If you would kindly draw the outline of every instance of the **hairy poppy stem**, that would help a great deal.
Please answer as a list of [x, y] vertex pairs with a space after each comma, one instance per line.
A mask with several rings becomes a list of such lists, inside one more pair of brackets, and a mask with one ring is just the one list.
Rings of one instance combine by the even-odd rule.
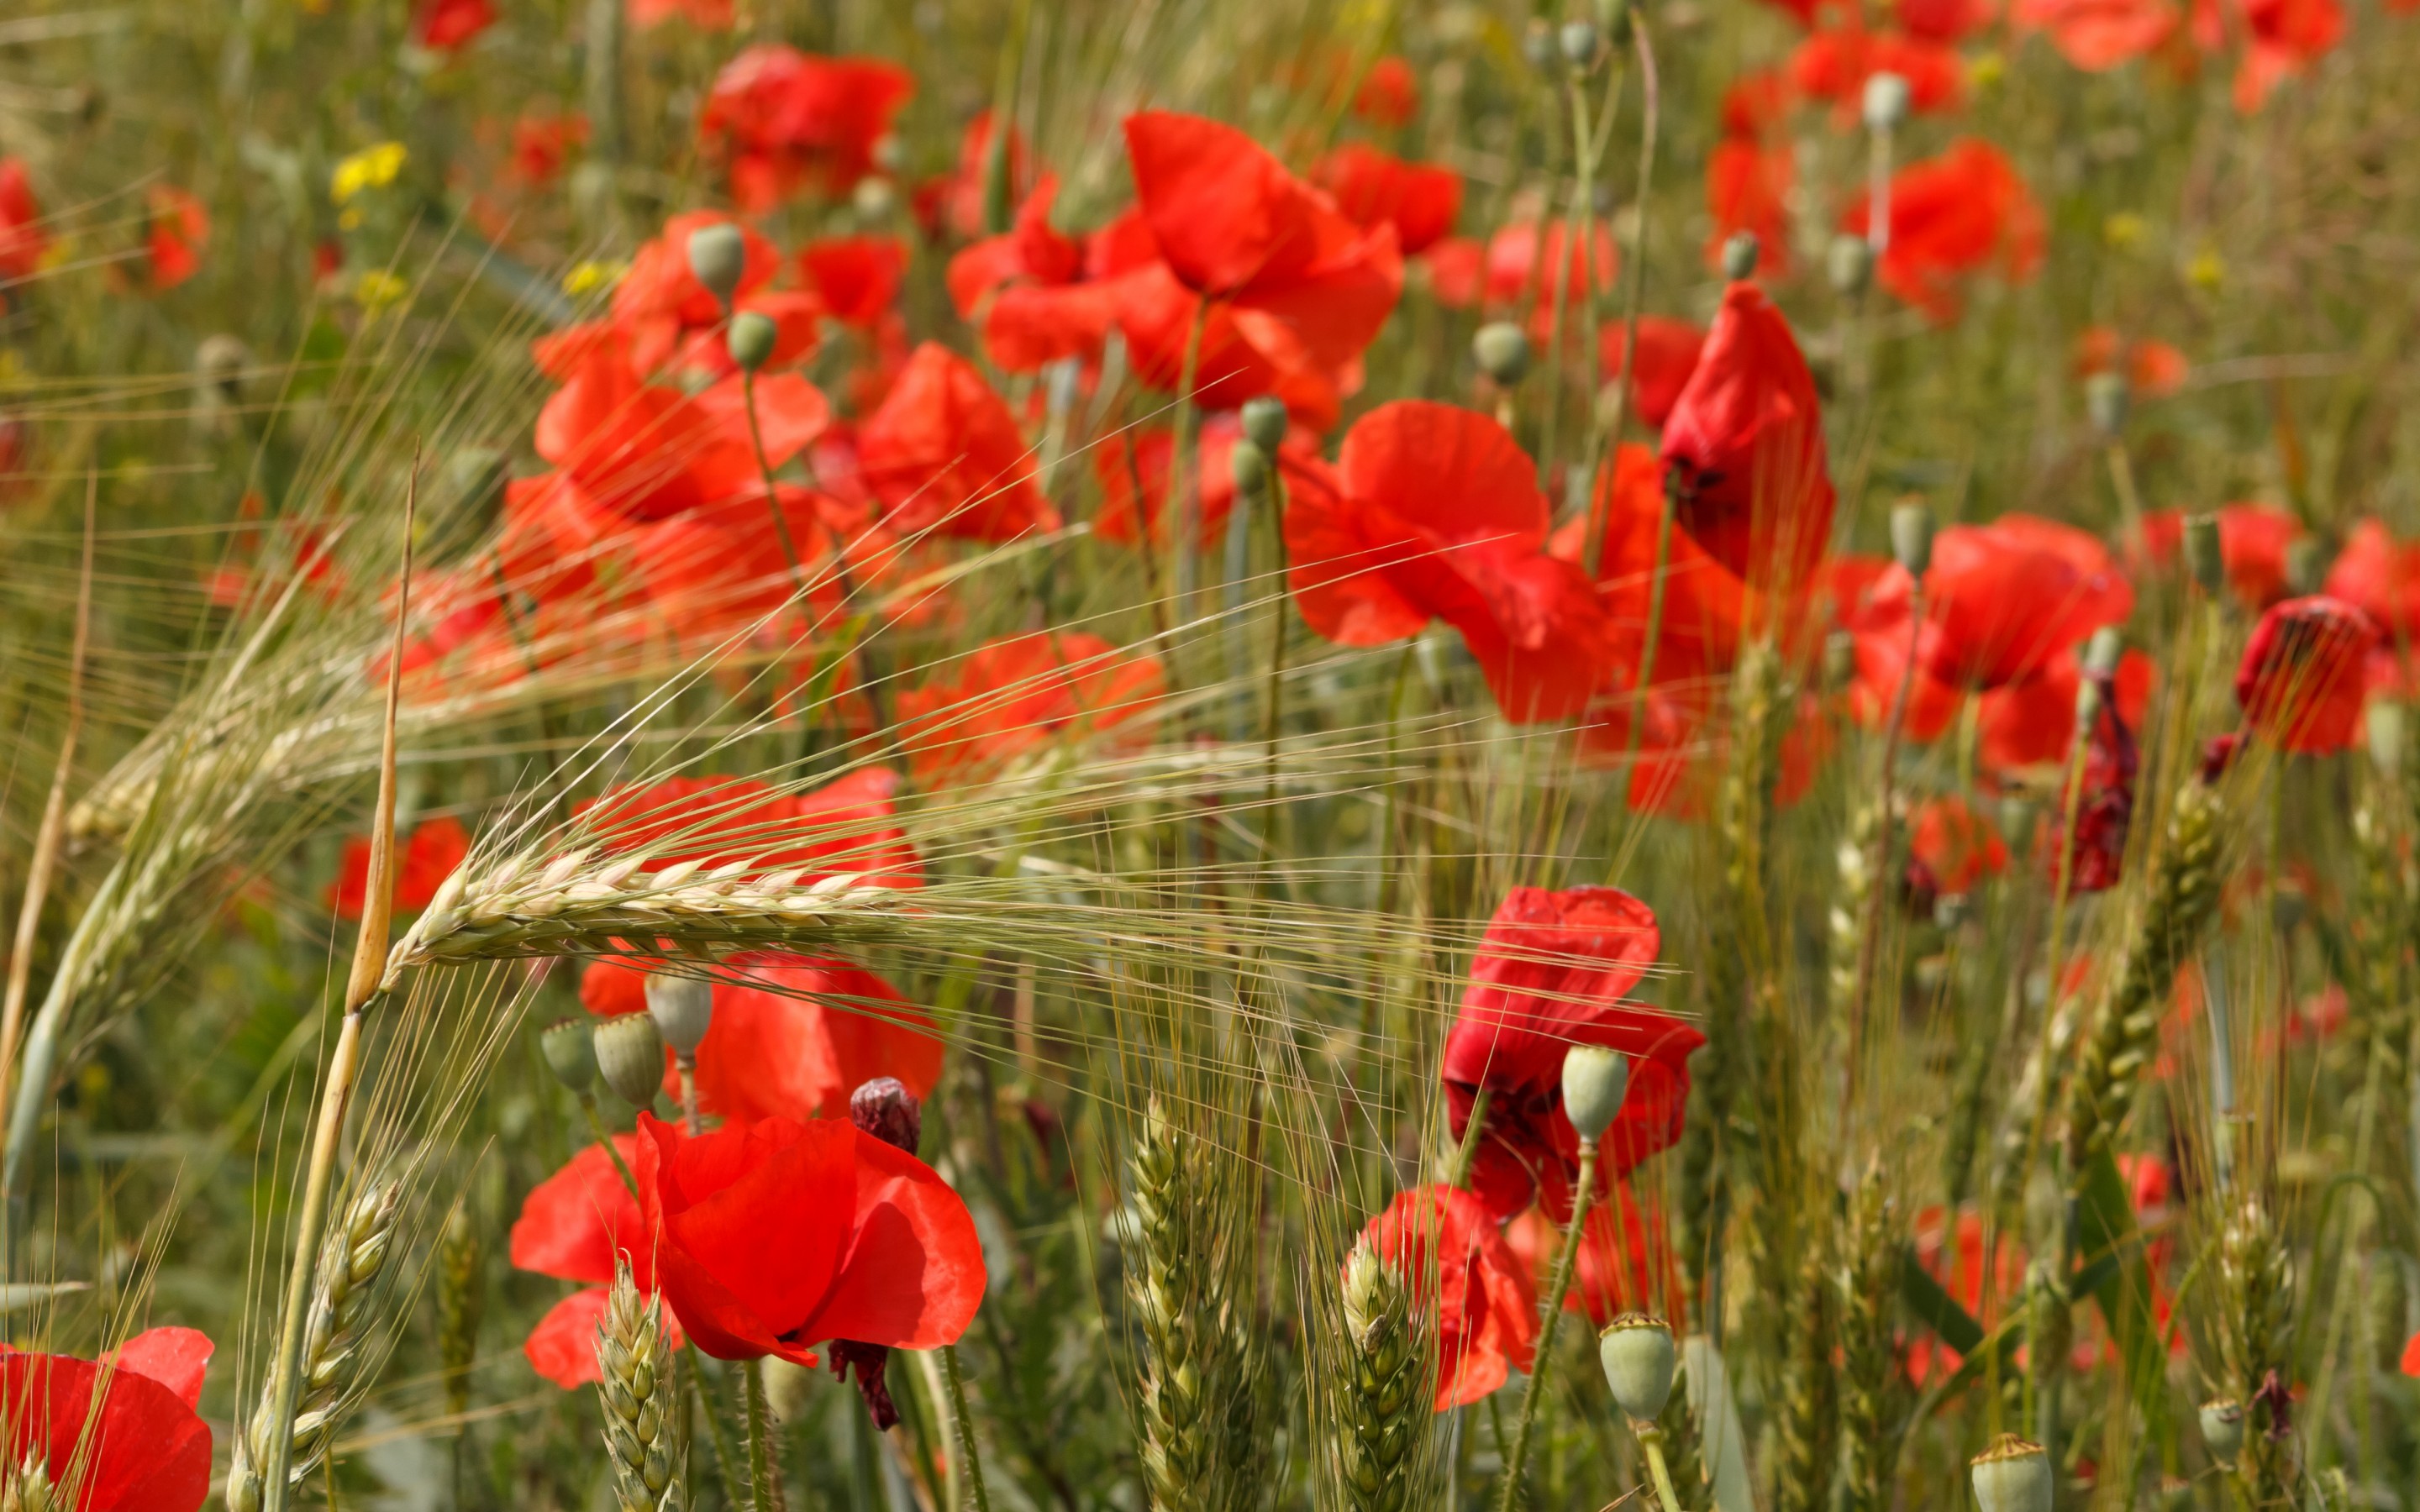
[[[964, 1386], [963, 1373], [954, 1343], [940, 1347], [939, 1353], [955, 1434], [957, 1454], [964, 1466], [959, 1474], [974, 1512], [990, 1512], [990, 1504]], [[949, 1512], [961, 1512], [954, 1504]]]
[[749, 1505], [748, 1498], [742, 1495], [739, 1480], [740, 1453], [733, 1442], [700, 1363], [706, 1358], [692, 1340], [688, 1347], [691, 1357], [686, 1373], [699, 1415], [704, 1418], [716, 1456], [718, 1470], [727, 1506], [736, 1509]]
[[[1640, 73], [1642, 119], [1635, 205], [1639, 206], [1638, 234], [1631, 252], [1631, 270], [1623, 298], [1621, 363], [1603, 435], [1617, 453], [1628, 414], [1647, 261], [1644, 208], [1652, 187], [1660, 116], [1660, 80], [1643, 13], [1636, 5], [1630, 9], [1629, 22]], [[1600, 501], [1591, 490], [1582, 563], [1591, 581], [1603, 576], [1610, 500]], [[1668, 557], [1670, 517], [1668, 503], [1660, 528], [1647, 656], [1652, 660], [1665, 567]], [[1637, 725], [1635, 716], [1630, 753], [1635, 756]], [[1648, 679], [1640, 678], [1642, 693]]]
[[1532, 1371], [1525, 1386], [1514, 1435], [1501, 1476], [1497, 1504], [1499, 1512], [1511, 1512], [1520, 1504], [1522, 1481], [1537, 1415], [1552, 1370], [1553, 1348], [1563, 1305], [1574, 1273], [1585, 1220], [1590, 1205], [1599, 1156], [1599, 1140], [1583, 1139], [1577, 1186], [1574, 1196], [1572, 1218], [1565, 1230], [1545, 1300]]
[[741, 1361], [739, 1370], [743, 1384], [750, 1481], [754, 1512], [783, 1512], [784, 1502], [782, 1488], [769, 1453], [769, 1417], [762, 1374], [762, 1359]]

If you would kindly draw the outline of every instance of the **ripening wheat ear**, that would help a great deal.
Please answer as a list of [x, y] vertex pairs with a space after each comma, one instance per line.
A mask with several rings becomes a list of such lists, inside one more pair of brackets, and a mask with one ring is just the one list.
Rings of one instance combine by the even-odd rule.
[[659, 1299], [641, 1297], [626, 1258], [617, 1258], [616, 1274], [597, 1335], [597, 1350], [601, 1378], [597, 1389], [605, 1418], [604, 1435], [620, 1512], [676, 1512], [683, 1505], [684, 1458], [676, 1435], [673, 1350], [662, 1334]]
[[1355, 1512], [1401, 1512], [1410, 1504], [1415, 1453], [1430, 1404], [1421, 1381], [1424, 1352], [1404, 1279], [1365, 1238], [1358, 1242], [1346, 1264], [1342, 1283], [1343, 1356], [1349, 1375], [1342, 1395], [1340, 1454], [1344, 1503]]

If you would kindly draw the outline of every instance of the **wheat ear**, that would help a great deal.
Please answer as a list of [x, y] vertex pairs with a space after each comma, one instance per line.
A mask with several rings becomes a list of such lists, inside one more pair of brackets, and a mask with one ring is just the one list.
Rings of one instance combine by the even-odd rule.
[[1345, 1500], [1354, 1512], [1401, 1512], [1409, 1504], [1413, 1449], [1428, 1408], [1419, 1381], [1420, 1350], [1405, 1282], [1364, 1238], [1357, 1245], [1344, 1270], [1342, 1294], [1348, 1371], [1341, 1459]]
[[1841, 1512], [1889, 1512], [1899, 1443], [1893, 1427], [1901, 1372], [1895, 1349], [1892, 1304], [1898, 1293], [1902, 1253], [1878, 1164], [1869, 1166], [1854, 1197], [1841, 1289], [1842, 1379], [1841, 1430], [1847, 1448]]
[[1166, 1119], [1156, 1101], [1147, 1112], [1130, 1161], [1141, 1263], [1128, 1271], [1128, 1291], [1143, 1330], [1149, 1359], [1140, 1390], [1143, 1468], [1153, 1508], [1192, 1508], [1203, 1505], [1218, 1456], [1212, 1413], [1216, 1346], [1210, 1335], [1218, 1322], [1210, 1304], [1209, 1261], [1194, 1242], [1189, 1218], [1202, 1196], [1193, 1141]]
[[477, 1335], [486, 1307], [482, 1248], [476, 1225], [466, 1207], [458, 1205], [447, 1221], [440, 1245], [438, 1288], [439, 1350], [446, 1412], [458, 1419], [469, 1406], [472, 1366], [476, 1355]]
[[597, 1335], [597, 1351], [601, 1377], [597, 1390], [604, 1415], [604, 1437], [620, 1512], [677, 1512], [683, 1504], [683, 1458], [676, 1436], [672, 1350], [661, 1330], [659, 1300], [640, 1295], [627, 1259], [617, 1259], [615, 1277]]

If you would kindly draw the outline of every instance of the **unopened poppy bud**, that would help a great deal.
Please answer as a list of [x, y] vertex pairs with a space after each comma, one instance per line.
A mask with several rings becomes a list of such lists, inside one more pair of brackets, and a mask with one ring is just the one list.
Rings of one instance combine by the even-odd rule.
[[1268, 481], [1270, 471], [1268, 455], [1251, 440], [1239, 440], [1231, 450], [1229, 461], [1231, 475], [1238, 494], [1248, 500], [1260, 497]]
[[1970, 1463], [1971, 1485], [1981, 1512], [2048, 1512], [2054, 1502], [2054, 1471], [2044, 1448], [2006, 1432]]
[[1864, 86], [1862, 104], [1863, 118], [1869, 129], [1877, 131], [1888, 131], [1900, 125], [1908, 116], [1912, 99], [1910, 83], [1904, 76], [1891, 71], [1879, 71], [1869, 76]]
[[648, 1011], [662, 1041], [679, 1056], [692, 1057], [710, 1027], [713, 1010], [712, 984], [698, 979], [659, 973], [647, 976], [644, 990]]
[[1472, 348], [1474, 357], [1482, 373], [1499, 385], [1510, 387], [1520, 382], [1529, 365], [1530, 348], [1528, 337], [1518, 325], [1508, 321], [1496, 321], [1482, 326], [1474, 335]]
[[2374, 765], [2381, 776], [2392, 778], [2400, 773], [2403, 764], [2405, 743], [2405, 713], [2402, 705], [2386, 698], [2374, 698], [2368, 704], [2366, 713], [2366, 731], [2367, 749]]
[[1830, 285], [1841, 297], [1853, 297], [1863, 292], [1869, 283], [1873, 259], [1870, 246], [1864, 237], [1844, 234], [1834, 238], [1827, 250], [1826, 266]]
[[2183, 525], [2182, 553], [2192, 577], [2207, 593], [2217, 594], [2225, 585], [2225, 563], [2219, 522], [2213, 514], [2197, 514], [2188, 517]]
[[1761, 255], [1761, 241], [1751, 233], [1739, 231], [1723, 243], [1721, 255], [1722, 270], [1727, 279], [1735, 282], [1746, 280], [1755, 274]]
[[1823, 686], [1829, 691], [1838, 692], [1849, 687], [1856, 674], [1856, 641], [1854, 634], [1844, 630], [1835, 630], [1827, 635], [1823, 649], [1822, 668]]
[[1618, 1115], [1626, 1096], [1629, 1075], [1629, 1061], [1621, 1052], [1592, 1046], [1575, 1046], [1566, 1052], [1561, 1072], [1561, 1087], [1565, 1115], [1582, 1141], [1597, 1141]]
[[2102, 626], [2086, 641], [2083, 661], [2084, 670], [2093, 678], [2105, 681], [2116, 676], [2123, 656], [2123, 642], [2121, 635], [2115, 626]]
[[1285, 402], [1273, 395], [1264, 395], [1248, 401], [1241, 409], [1240, 419], [1244, 435], [1264, 452], [1274, 457], [1285, 440], [1289, 424], [1289, 415]]
[[726, 222], [704, 226], [691, 233], [687, 243], [687, 256], [691, 272], [721, 303], [728, 307], [737, 288], [744, 270], [746, 245], [738, 225]]
[[2087, 414], [2094, 427], [2103, 438], [2114, 439], [2125, 429], [2131, 408], [2131, 390], [2125, 376], [2113, 371], [2106, 371], [2091, 375], [2086, 384], [2086, 402]]
[[1894, 506], [1889, 518], [1889, 532], [1894, 559], [1912, 579], [1920, 580], [1930, 568], [1934, 534], [1934, 520], [1930, 509], [1920, 502], [1912, 501]]
[[1544, 71], [1549, 69], [1554, 61], [1557, 44], [1551, 27], [1542, 19], [1533, 19], [1524, 36], [1523, 50], [1525, 57], [1533, 69]]
[[2244, 1410], [2241, 1403], [2226, 1399], [2217, 1399], [2202, 1404], [2198, 1410], [2198, 1424], [2206, 1446], [2212, 1459], [2221, 1464], [2232, 1464], [2241, 1450], [2244, 1434]]
[[1599, 33], [1592, 21], [1575, 20], [1563, 24], [1559, 33], [1559, 43], [1565, 61], [1575, 69], [1586, 69], [1594, 59], [1599, 46]]
[[2329, 563], [2324, 544], [2317, 537], [2304, 536], [2292, 541], [2287, 548], [2285, 564], [2288, 590], [2294, 596], [2301, 597], [2319, 594], [2323, 587]]
[[913, 1155], [921, 1139], [921, 1103], [898, 1078], [885, 1076], [868, 1080], [856, 1088], [850, 1098], [850, 1119], [858, 1129]]
[[540, 1036], [540, 1050], [550, 1070], [566, 1088], [576, 1093], [586, 1089], [597, 1076], [597, 1065], [592, 1041], [592, 1026], [585, 1018], [566, 1018], [549, 1026]]
[[852, 208], [861, 222], [876, 223], [888, 219], [895, 205], [896, 195], [891, 179], [878, 176], [870, 176], [860, 180], [852, 192]]
[[665, 1074], [662, 1041], [650, 1013], [628, 1013], [606, 1020], [596, 1027], [593, 1038], [596, 1062], [608, 1087], [625, 1102], [641, 1108], [650, 1106]]
[[726, 330], [726, 349], [733, 362], [743, 370], [753, 374], [770, 359], [777, 342], [778, 329], [770, 317], [755, 311], [743, 311], [733, 317]]
[[1617, 1318], [1600, 1335], [1600, 1361], [1616, 1403], [1633, 1422], [1654, 1422], [1668, 1400], [1676, 1369], [1676, 1350], [1668, 1325], [1660, 1319], [1631, 1312]]

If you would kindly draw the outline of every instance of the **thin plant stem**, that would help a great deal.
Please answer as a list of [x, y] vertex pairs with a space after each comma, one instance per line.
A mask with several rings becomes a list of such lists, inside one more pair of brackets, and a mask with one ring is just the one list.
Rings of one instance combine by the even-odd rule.
[[1912, 579], [1907, 653], [1886, 722], [1876, 787], [1878, 812], [1869, 865], [1867, 905], [1861, 925], [1855, 982], [1849, 1008], [1843, 1108], [1846, 1117], [1855, 1118], [1863, 1033], [1878, 965], [1885, 901], [1892, 890], [1884, 885], [1891, 851], [1894, 819], [1892, 810], [1897, 760], [1917, 661], [1917, 646], [1925, 608], [1922, 581]]
[[1652, 1479], [1664, 1512], [1682, 1512], [1682, 1505], [1674, 1489], [1662, 1449], [1664, 1436], [1662, 1430], [1652, 1424], [1634, 1424], [1634, 1431], [1647, 1458]]
[[680, 1083], [685, 1134], [692, 1138], [700, 1136], [703, 1132], [699, 1105], [695, 1057], [693, 1054], [682, 1054], [675, 1057]]
[[708, 1387], [706, 1375], [698, 1363], [706, 1358], [692, 1340], [689, 1347], [692, 1358], [686, 1373], [693, 1392], [698, 1414], [705, 1420], [716, 1455], [718, 1469], [727, 1506], [735, 1510], [749, 1504], [738, 1480], [740, 1456]]
[[[1640, 74], [1642, 115], [1636, 204], [1639, 208], [1639, 229], [1623, 300], [1622, 364], [1604, 432], [1610, 445], [1617, 450], [1627, 420], [1647, 262], [1644, 209], [1652, 188], [1660, 116], [1660, 84], [1656, 61], [1643, 14], [1636, 5], [1630, 10], [1630, 25]], [[1593, 579], [1604, 574], [1609, 500], [1601, 501], [1591, 496], [1582, 559]], [[1652, 657], [1665, 566], [1668, 557], [1670, 511], [1668, 504], [1659, 531], [1656, 596], [1652, 606], [1647, 656]]]
[[1592, 1195], [1599, 1156], [1599, 1140], [1589, 1138], [1582, 1141], [1578, 1182], [1573, 1200], [1573, 1214], [1559, 1253], [1546, 1297], [1532, 1372], [1524, 1389], [1514, 1436], [1505, 1461], [1497, 1504], [1499, 1512], [1510, 1512], [1520, 1504], [1522, 1479], [1542, 1398], [1546, 1395], [1552, 1369], [1554, 1342], [1574, 1271]]
[[2106, 445], [2106, 457], [2114, 489], [2120, 503], [2121, 524], [2126, 539], [2131, 546], [2140, 548], [2143, 540], [2142, 510], [2140, 497], [2132, 470], [2130, 455], [2121, 438], [2113, 437]]
[[1201, 351], [1210, 310], [1208, 297], [1200, 297], [1188, 332], [1181, 365], [1173, 442], [1169, 481], [1171, 579], [1173, 602], [1171, 618], [1180, 625], [1190, 615], [1196, 578], [1196, 542], [1199, 498], [1193, 476], [1198, 420], [1194, 399]]
[[741, 1361], [739, 1370], [743, 1385], [750, 1483], [754, 1512], [783, 1512], [783, 1497], [770, 1450], [769, 1414], [763, 1382], [761, 1359]]
[[634, 1176], [615, 1144], [611, 1132], [603, 1121], [593, 1092], [583, 1088], [578, 1094], [580, 1105], [597, 1142], [606, 1149], [622, 1181], [634, 1198], [639, 1195]]
[[[990, 1512], [990, 1505], [970, 1413], [968, 1408], [962, 1368], [954, 1344], [944, 1346], [938, 1351], [955, 1432], [957, 1458], [963, 1460], [963, 1483], [973, 1512]], [[961, 1512], [954, 1504], [949, 1512]]]

